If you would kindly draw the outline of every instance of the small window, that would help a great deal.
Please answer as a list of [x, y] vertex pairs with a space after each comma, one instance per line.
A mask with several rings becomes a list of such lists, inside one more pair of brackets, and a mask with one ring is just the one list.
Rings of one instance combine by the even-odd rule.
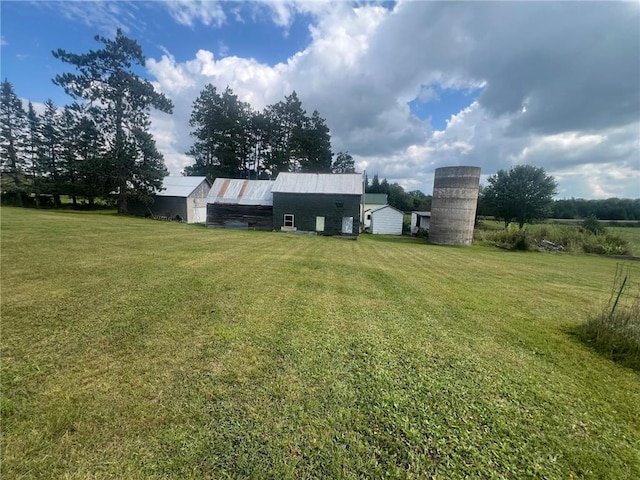
[[285, 214], [284, 217], [284, 226], [287, 227], [293, 227], [294, 225], [294, 215], [292, 214]]
[[371, 219], [371, 215], [369, 212], [366, 217], [367, 220], [370, 220]]
[[337, 208], [343, 208], [344, 206], [344, 201], [336, 201], [335, 204]]

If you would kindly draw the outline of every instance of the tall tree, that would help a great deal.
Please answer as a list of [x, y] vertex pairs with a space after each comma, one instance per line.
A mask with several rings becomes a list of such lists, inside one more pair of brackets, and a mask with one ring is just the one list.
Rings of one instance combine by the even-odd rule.
[[[152, 107], [166, 113], [171, 113], [173, 108], [171, 101], [163, 94], [156, 91], [151, 83], [135, 74], [132, 67], [145, 65], [145, 58], [139, 44], [134, 40], [127, 38], [119, 28], [113, 40], [96, 35], [95, 40], [103, 45], [101, 49], [82, 54], [75, 54], [59, 49], [53, 52], [54, 57], [75, 67], [78, 73], [66, 73], [55, 76], [54, 83], [64, 88], [65, 92], [76, 100], [83, 100], [89, 104], [88, 109], [99, 129], [103, 133], [106, 145], [104, 160], [109, 163], [109, 179], [114, 190], [118, 192], [117, 207], [119, 213], [127, 213], [127, 197], [137, 195], [137, 188], [155, 188], [160, 186], [165, 169], [160, 155], [144, 157], [145, 148], [141, 143], [140, 128], [148, 132], [150, 111]], [[147, 168], [149, 160], [157, 163], [156, 168]]]
[[339, 152], [333, 162], [332, 167], [332, 173], [355, 173], [355, 164], [353, 158], [349, 153], [345, 152]]
[[326, 173], [331, 172], [332, 156], [330, 136], [330, 130], [317, 110], [313, 111], [311, 118], [306, 120], [301, 133], [300, 148], [299, 152], [301, 157], [300, 163], [302, 172], [319, 173]]
[[40, 201], [42, 169], [43, 147], [43, 143], [41, 129], [41, 120], [34, 108], [32, 103], [29, 101], [27, 110], [28, 138], [27, 143], [29, 168], [32, 186], [35, 197], [35, 205], [39, 208]]
[[508, 171], [500, 170], [494, 175], [488, 178], [488, 185], [483, 190], [483, 200], [488, 208], [495, 216], [504, 220], [506, 228], [511, 221], [517, 221], [521, 229], [525, 223], [548, 216], [558, 184], [553, 177], [546, 174], [543, 168], [529, 165], [518, 165]]
[[26, 115], [21, 101], [16, 95], [12, 84], [5, 79], [0, 86], [0, 166], [2, 173], [2, 192], [14, 197], [17, 205], [22, 207], [23, 201], [23, 196], [27, 193], [29, 184], [25, 172], [27, 161], [27, 154], [26, 149], [28, 133], [28, 127]]
[[62, 177], [62, 145], [63, 135], [61, 131], [61, 123], [60, 114], [56, 105], [49, 99], [45, 104], [45, 110], [42, 117], [41, 126], [41, 134], [43, 143], [43, 147], [40, 161], [42, 173], [42, 191], [53, 196], [55, 206], [60, 206], [60, 200]]
[[211, 180], [219, 176], [238, 177], [246, 175], [247, 163], [253, 150], [254, 137], [251, 133], [251, 123], [252, 111], [250, 105], [239, 100], [231, 88], [227, 87], [222, 94], [218, 93], [216, 87], [210, 84], [203, 89], [194, 103], [189, 125], [194, 129], [191, 134], [194, 139], [194, 143], [188, 153], [195, 160], [195, 164], [186, 168], [184, 172], [190, 175], [207, 175]]

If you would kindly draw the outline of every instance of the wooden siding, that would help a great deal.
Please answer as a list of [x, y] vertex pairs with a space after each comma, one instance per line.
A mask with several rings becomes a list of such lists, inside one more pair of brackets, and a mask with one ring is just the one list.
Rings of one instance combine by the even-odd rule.
[[273, 193], [273, 229], [279, 232], [284, 224], [284, 214], [293, 214], [295, 227], [299, 231], [308, 231], [312, 232], [316, 230], [316, 217], [324, 217], [324, 232], [317, 232], [323, 235], [340, 235], [342, 231], [342, 225], [343, 217], [353, 217], [353, 235], [358, 235], [360, 224], [360, 205], [361, 195], [331, 194], [287, 193]]
[[273, 227], [273, 208], [270, 206], [248, 205], [216, 204], [207, 204], [207, 213], [206, 226], [210, 228], [231, 228], [272, 231]]

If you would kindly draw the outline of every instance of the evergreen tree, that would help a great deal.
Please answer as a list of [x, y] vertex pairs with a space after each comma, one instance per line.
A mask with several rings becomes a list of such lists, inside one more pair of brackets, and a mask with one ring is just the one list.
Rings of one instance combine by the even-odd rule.
[[[109, 182], [118, 195], [117, 208], [119, 213], [127, 213], [127, 198], [138, 194], [136, 188], [145, 190], [161, 185], [164, 168], [161, 155], [144, 156], [144, 152], [148, 146], [139, 145], [144, 136], [139, 133], [140, 128], [148, 132], [150, 111], [152, 107], [166, 113], [172, 113], [173, 104], [164, 94], [156, 92], [152, 84], [136, 75], [131, 68], [136, 65], [144, 67], [146, 61], [141, 48], [137, 41], [127, 38], [119, 28], [114, 40], [98, 36], [94, 38], [104, 46], [99, 50], [92, 50], [84, 54], [73, 54], [60, 49], [53, 52], [54, 57], [75, 67], [77, 74], [67, 73], [55, 76], [54, 83], [62, 87], [74, 99], [89, 102], [88, 110], [99, 130], [103, 133], [106, 147], [102, 161], [106, 162]], [[152, 161], [158, 163], [152, 168], [146, 163]]]
[[22, 206], [24, 195], [28, 193], [29, 183], [25, 172], [27, 164], [27, 145], [28, 127], [26, 114], [21, 101], [15, 93], [11, 83], [6, 80], [0, 85], [0, 169], [2, 173], [2, 181], [1, 185], [3, 197], [9, 196], [15, 199], [16, 205]]
[[301, 171], [313, 173], [326, 173], [331, 172], [332, 155], [329, 129], [326, 125], [324, 118], [320, 117], [318, 111], [314, 110], [310, 119], [307, 119], [301, 135], [300, 155]]
[[62, 154], [62, 138], [60, 114], [56, 105], [49, 99], [45, 104], [45, 110], [42, 117], [41, 126], [42, 150], [40, 164], [42, 175], [41, 188], [43, 193], [53, 195], [55, 207], [60, 207], [60, 198], [62, 178], [61, 172], [62, 172], [61, 158]]
[[27, 150], [28, 148], [28, 161], [32, 187], [35, 197], [35, 205], [39, 208], [40, 200], [41, 177], [43, 172], [42, 166], [43, 150], [43, 141], [41, 131], [41, 120], [34, 108], [32, 103], [29, 101], [27, 111], [28, 133]]
[[234, 178], [246, 175], [247, 164], [252, 153], [254, 138], [251, 134], [251, 122], [252, 110], [248, 104], [240, 101], [228, 86], [223, 93], [219, 94], [214, 86], [209, 83], [201, 92], [199, 96], [194, 102], [189, 125], [194, 129], [191, 134], [194, 139], [194, 143], [188, 154], [194, 157], [195, 164], [184, 169], [187, 175], [204, 175], [212, 179], [221, 176]]
[[[355, 173], [355, 166], [354, 161], [352, 156], [346, 152], [339, 152], [336, 157], [332, 165], [332, 173]], [[368, 180], [367, 178], [364, 184], [368, 186]]]

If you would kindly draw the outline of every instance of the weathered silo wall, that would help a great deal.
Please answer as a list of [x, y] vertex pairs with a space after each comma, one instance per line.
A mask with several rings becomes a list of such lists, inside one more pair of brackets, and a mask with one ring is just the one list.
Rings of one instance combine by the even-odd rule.
[[445, 245], [472, 245], [473, 232], [478, 198], [479, 182], [481, 169], [479, 167], [461, 166], [459, 167], [443, 167], [435, 170], [433, 194], [431, 210], [431, 219], [429, 233], [429, 241], [434, 244]]

